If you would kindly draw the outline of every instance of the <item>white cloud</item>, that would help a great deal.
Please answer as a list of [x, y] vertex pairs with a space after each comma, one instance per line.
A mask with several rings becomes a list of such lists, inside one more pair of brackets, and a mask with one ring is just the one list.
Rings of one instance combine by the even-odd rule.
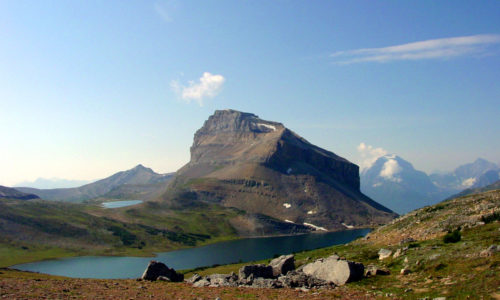
[[357, 149], [361, 157], [360, 167], [363, 169], [369, 168], [377, 159], [387, 154], [386, 150], [382, 148], [375, 148], [362, 142], [358, 145]]
[[189, 103], [193, 100], [197, 101], [200, 106], [204, 105], [203, 104], [203, 100], [207, 98], [212, 98], [216, 96], [220, 91], [226, 79], [221, 75], [214, 75], [208, 72], [204, 72], [198, 83], [191, 81], [189, 82], [188, 86], [183, 86], [177, 81], [171, 81], [171, 87], [181, 98]]
[[389, 180], [396, 181], [394, 182], [399, 182], [402, 180], [399, 178], [395, 177], [395, 175], [402, 171], [402, 169], [399, 165], [397, 161], [393, 159], [388, 159], [384, 164], [382, 169], [379, 175]]
[[415, 42], [404, 44], [378, 48], [368, 48], [345, 51], [339, 51], [329, 55], [334, 58], [336, 63], [341, 64], [348, 64], [366, 62], [380, 62], [378, 63], [400, 60], [411, 60], [434, 59], [443, 58], [441, 59], [451, 58], [468, 55], [484, 55], [490, 53], [492, 46], [500, 43], [500, 35], [494, 34], [485, 34], [481, 35], [477, 35], [436, 39]]

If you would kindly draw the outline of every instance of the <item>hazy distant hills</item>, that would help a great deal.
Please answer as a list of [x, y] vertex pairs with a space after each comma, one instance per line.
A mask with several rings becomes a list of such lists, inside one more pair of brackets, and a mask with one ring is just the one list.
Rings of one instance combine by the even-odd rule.
[[450, 199], [479, 193], [495, 190], [500, 190], [500, 180], [497, 181], [489, 185], [479, 188], [472, 188], [464, 190], [461, 192], [450, 197], [448, 198]]
[[103, 196], [109, 193], [112, 195], [124, 197], [136, 195], [141, 192], [154, 190], [156, 184], [164, 183], [172, 178], [172, 174], [161, 174], [155, 173], [152, 169], [139, 165], [132, 169], [125, 171], [119, 172], [111, 176], [83, 186], [75, 188], [43, 189], [38, 189], [26, 187], [18, 187], [17, 189], [22, 192], [35, 194], [46, 200], [52, 200], [76, 202], [95, 198]]
[[70, 180], [58, 178], [52, 178], [48, 179], [44, 178], [39, 178], [34, 181], [26, 181], [15, 184], [14, 187], [28, 187], [40, 189], [47, 189], [64, 188], [68, 188], [79, 187], [86, 184], [93, 182], [89, 180]]
[[404, 213], [427, 205], [431, 205], [443, 200], [467, 188], [474, 188], [486, 186], [498, 180], [500, 168], [495, 164], [482, 159], [477, 159], [475, 162], [466, 164], [458, 167], [452, 172], [441, 174], [436, 173], [429, 175], [421, 171], [415, 170], [413, 166], [407, 161], [396, 155], [387, 155], [380, 158], [370, 167], [362, 171], [361, 176], [361, 190], [376, 201], [394, 210], [399, 213]]
[[[331, 152], [313, 145], [280, 123], [262, 120], [253, 114], [231, 110], [215, 111], [196, 133], [191, 150], [191, 161], [178, 171], [163, 199], [175, 206], [194, 205], [198, 202], [212, 202], [228, 207], [234, 207], [256, 215], [267, 216], [284, 224], [306, 226], [320, 230], [333, 230], [344, 229], [348, 226], [364, 226], [389, 222], [395, 215], [390, 210], [361, 193], [359, 189], [359, 170], [358, 166]], [[243, 219], [233, 221], [237, 228], [256, 226]]]
[[40, 199], [37, 195], [26, 193], [21, 192], [13, 188], [6, 187], [4, 186], [0, 186], [0, 198], [7, 199], [27, 200], [36, 199]]

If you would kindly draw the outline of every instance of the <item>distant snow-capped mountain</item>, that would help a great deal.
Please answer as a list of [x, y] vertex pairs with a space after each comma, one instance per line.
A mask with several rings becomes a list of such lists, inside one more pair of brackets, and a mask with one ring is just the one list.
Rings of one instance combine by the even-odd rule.
[[404, 213], [428, 205], [433, 204], [443, 199], [446, 195], [432, 183], [427, 174], [414, 168], [411, 163], [394, 154], [383, 156], [377, 159], [370, 167], [363, 170], [360, 175], [361, 179], [361, 191], [376, 201], [390, 208], [399, 213]]
[[465, 164], [458, 167], [452, 172], [446, 173], [436, 173], [429, 175], [414, 168], [411, 163], [394, 154], [379, 157], [370, 167], [363, 170], [360, 175], [362, 192], [381, 204], [399, 213], [403, 213], [428, 205], [434, 204], [445, 199], [450, 196], [470, 188], [480, 188], [492, 184], [500, 179], [500, 167], [495, 164], [480, 158], [472, 163]]
[[429, 177], [436, 186], [442, 189], [455, 193], [468, 188], [479, 188], [491, 184], [499, 179], [500, 166], [481, 158], [477, 158], [474, 162], [462, 165], [458, 167], [452, 172], [442, 174], [436, 173], [430, 175]]

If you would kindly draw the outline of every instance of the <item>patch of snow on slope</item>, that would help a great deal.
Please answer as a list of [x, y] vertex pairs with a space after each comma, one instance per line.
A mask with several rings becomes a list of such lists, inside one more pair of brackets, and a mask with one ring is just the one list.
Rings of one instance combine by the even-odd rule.
[[291, 207], [291, 204], [287, 203], [284, 203], [283, 206], [288, 209], [289, 208]]
[[351, 225], [347, 225], [344, 223], [342, 223], [342, 225], [349, 229], [351, 229], [355, 227]]
[[385, 162], [381, 171], [379, 175], [389, 180], [396, 182], [401, 182], [401, 178], [395, 177], [395, 175], [402, 171], [402, 169], [399, 165], [397, 161], [393, 159], [388, 157], [389, 159]]
[[286, 174], [290, 174], [292, 172], [292, 168], [288, 168], [286, 172], [288, 173]]
[[288, 223], [296, 224], [292, 221], [287, 219], [283, 220]]
[[303, 225], [311, 227], [315, 229], [316, 230], [327, 231], [327, 229], [323, 227], [317, 226], [313, 224], [304, 222]]
[[274, 131], [276, 131], [276, 127], [272, 125], [260, 123], [257, 123], [257, 126], [262, 127], [264, 127], [270, 129]]
[[316, 214], [316, 211], [312, 210], [311, 210], [306, 213], [310, 215], [312, 214]]
[[462, 186], [467, 188], [470, 187], [476, 183], [476, 178], [472, 177], [467, 179], [466, 179], [462, 182]]

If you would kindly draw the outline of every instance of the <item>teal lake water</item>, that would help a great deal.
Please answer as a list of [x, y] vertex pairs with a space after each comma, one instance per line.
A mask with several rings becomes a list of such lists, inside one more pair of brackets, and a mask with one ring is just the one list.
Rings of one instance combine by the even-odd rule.
[[139, 204], [143, 202], [142, 200], [125, 200], [123, 201], [117, 201], [107, 202], [103, 202], [102, 205], [105, 208], [117, 208], [130, 206]]
[[217, 243], [201, 247], [158, 253], [156, 258], [132, 257], [78, 257], [30, 263], [12, 266], [16, 269], [77, 278], [95, 278], [106, 279], [137, 278], [141, 276], [150, 260], [158, 260], [177, 270], [188, 269], [205, 266], [211, 266], [215, 264], [227, 264], [241, 261], [246, 262], [271, 258], [277, 254], [286, 254], [347, 243], [361, 236], [365, 236], [371, 229], [358, 229], [337, 232], [319, 233], [303, 235], [260, 238], [251, 238]]

